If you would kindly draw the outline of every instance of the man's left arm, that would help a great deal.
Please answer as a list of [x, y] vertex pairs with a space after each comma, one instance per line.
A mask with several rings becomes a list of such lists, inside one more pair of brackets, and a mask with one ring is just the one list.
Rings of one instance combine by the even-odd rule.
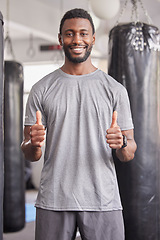
[[132, 160], [134, 157], [135, 152], [137, 148], [137, 146], [134, 139], [134, 135], [133, 128], [132, 130], [122, 131], [122, 135], [126, 136], [127, 144], [127, 146], [123, 148], [121, 147], [120, 149], [116, 149], [116, 155], [120, 161], [125, 162]]
[[137, 148], [136, 141], [135, 143], [134, 137], [134, 133], [133, 129], [129, 130], [121, 131], [121, 130], [117, 123], [117, 113], [115, 110], [113, 113], [111, 126], [110, 127], [107, 131], [106, 140], [110, 147], [110, 148], [115, 149], [116, 149], [116, 154], [120, 161], [125, 162], [132, 160], [134, 157], [135, 152]]

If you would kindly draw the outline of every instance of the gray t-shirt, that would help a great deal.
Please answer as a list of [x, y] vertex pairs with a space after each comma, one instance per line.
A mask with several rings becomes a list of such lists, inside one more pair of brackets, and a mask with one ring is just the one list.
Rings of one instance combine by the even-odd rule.
[[129, 102], [127, 92], [125, 88], [111, 77], [99, 69], [92, 73], [84, 75], [70, 75], [65, 73], [60, 68], [46, 76], [33, 86], [30, 93], [26, 109], [25, 125], [31, 125], [36, 123], [36, 111], [40, 110], [42, 114], [42, 124], [47, 128], [46, 139], [46, 146], [44, 158], [44, 165], [42, 171], [39, 192], [35, 206], [46, 209], [68, 211], [72, 210], [85, 211], [109, 211], [122, 209], [119, 193], [115, 168], [112, 156], [112, 151], [106, 142], [106, 130], [110, 127], [114, 110], [118, 111], [118, 124], [122, 130], [128, 130], [133, 128]]

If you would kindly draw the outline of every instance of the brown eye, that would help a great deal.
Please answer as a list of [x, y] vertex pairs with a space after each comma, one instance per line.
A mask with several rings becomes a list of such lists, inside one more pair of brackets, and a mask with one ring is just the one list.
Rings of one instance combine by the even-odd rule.
[[85, 33], [81, 33], [81, 36], [87, 36], [89, 34]]
[[72, 37], [73, 35], [73, 33], [66, 33], [67, 38], [68, 37]]

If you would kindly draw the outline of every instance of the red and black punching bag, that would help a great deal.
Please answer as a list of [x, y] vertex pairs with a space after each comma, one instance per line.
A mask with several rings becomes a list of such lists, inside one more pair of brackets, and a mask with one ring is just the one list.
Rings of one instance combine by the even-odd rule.
[[13, 61], [5, 61], [4, 70], [5, 70], [4, 87], [4, 206], [4, 232], [14, 232], [20, 230], [24, 227], [25, 223], [25, 192], [24, 169], [24, 161], [22, 152], [20, 147], [23, 137], [23, 68], [21, 64], [17, 62]]
[[3, 87], [4, 83], [3, 78], [3, 62], [4, 50], [3, 44], [4, 46], [3, 31], [3, 17], [0, 11], [0, 239], [2, 239], [3, 231], [3, 186], [4, 178], [3, 180], [4, 158], [4, 149], [3, 132]]
[[160, 34], [158, 29], [154, 26], [140, 22], [132, 23], [120, 24], [116, 26], [110, 31], [109, 42], [109, 58], [108, 73], [125, 86], [129, 95], [134, 125], [135, 139], [138, 147], [133, 161], [126, 163], [122, 163], [115, 159], [121, 197], [124, 210], [124, 216], [126, 236], [126, 240], [160, 240], [160, 220], [159, 216], [160, 210], [160, 145], [159, 136], [160, 138], [159, 120], [159, 110], [160, 97], [159, 93], [160, 75]]

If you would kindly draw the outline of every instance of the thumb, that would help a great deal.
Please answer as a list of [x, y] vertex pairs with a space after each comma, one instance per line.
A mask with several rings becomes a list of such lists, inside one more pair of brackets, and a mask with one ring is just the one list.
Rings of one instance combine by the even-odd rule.
[[117, 111], [114, 111], [112, 117], [112, 122], [110, 128], [113, 128], [117, 126], [117, 115], [118, 117]]
[[37, 111], [36, 114], [36, 124], [41, 125], [42, 125], [42, 120], [41, 122], [42, 116], [40, 111]]

